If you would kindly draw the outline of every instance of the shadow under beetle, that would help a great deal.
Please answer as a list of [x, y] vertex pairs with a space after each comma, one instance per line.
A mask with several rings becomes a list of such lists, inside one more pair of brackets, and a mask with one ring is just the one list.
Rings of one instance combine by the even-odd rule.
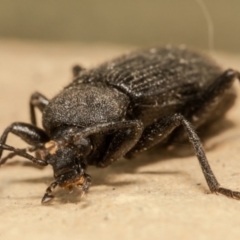
[[[55, 187], [59, 186], [71, 190], [74, 186], [79, 187], [84, 194], [90, 188], [91, 178], [86, 172], [87, 165], [94, 165], [98, 167], [106, 167], [121, 157], [130, 158], [141, 152], [146, 150], [159, 143], [183, 138], [187, 136], [193, 147], [208, 185], [211, 192], [218, 193], [240, 200], [240, 193], [220, 186], [211, 169], [199, 138], [194, 130], [223, 116], [228, 109], [233, 105], [236, 95], [232, 86], [235, 78], [240, 79], [240, 73], [231, 69], [224, 71], [205, 55], [183, 48], [168, 47], [164, 48], [153, 48], [129, 54], [116, 59], [89, 70], [76, 66], [73, 69], [74, 80], [57, 95], [53, 99], [49, 100], [41, 94], [36, 92], [31, 97], [30, 102], [31, 124], [19, 122], [15, 122], [5, 129], [0, 140], [0, 158], [4, 149], [12, 152], [1, 160], [0, 164], [4, 164], [8, 159], [16, 155], [21, 156], [41, 166], [52, 165], [55, 181], [47, 188], [41, 204], [49, 204], [54, 198], [52, 193]], [[18, 149], [6, 144], [6, 140], [9, 133], [13, 133], [32, 147], [24, 149]], [[43, 129], [37, 127], [35, 113], [36, 108], [42, 112], [42, 121]], [[37, 157], [33, 156], [27, 152], [35, 152]]]

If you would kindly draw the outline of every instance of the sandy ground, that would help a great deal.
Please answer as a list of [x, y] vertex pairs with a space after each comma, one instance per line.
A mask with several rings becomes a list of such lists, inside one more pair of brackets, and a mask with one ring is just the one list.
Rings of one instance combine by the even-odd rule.
[[[0, 169], [0, 240], [21, 238], [26, 240], [31, 239], [99, 239], [122, 239], [218, 239], [240, 239], [240, 202], [226, 197], [210, 194], [198, 163], [188, 143], [182, 144], [178, 143], [173, 150], [159, 149], [143, 154], [133, 161], [122, 160], [104, 170], [93, 168], [89, 171], [93, 178], [93, 184], [88, 195], [81, 199], [78, 191], [71, 194], [64, 190], [56, 190], [56, 200], [49, 206], [41, 206], [40, 201], [47, 186], [52, 180], [52, 170], [49, 166], [42, 170], [23, 165], [24, 160], [17, 157]], [[85, 66], [89, 67], [126, 51], [131, 48], [126, 47], [102, 45], [87, 45], [22, 42], [2, 40], [0, 44], [0, 131], [14, 121], [29, 122], [28, 102], [31, 93], [37, 90], [50, 98], [60, 91], [71, 79], [71, 66], [76, 63], [81, 63]], [[240, 124], [239, 119], [240, 97], [234, 106], [227, 114], [226, 119], [220, 121], [207, 131], [208, 138], [204, 137], [204, 145], [211, 165], [219, 181], [223, 185], [240, 191], [240, 163], [239, 159], [240, 139]], [[218, 54], [217, 58], [223, 66], [240, 69], [240, 56], [234, 56], [227, 54]], [[8, 140], [8, 144], [24, 148], [24, 143], [11, 135]]]

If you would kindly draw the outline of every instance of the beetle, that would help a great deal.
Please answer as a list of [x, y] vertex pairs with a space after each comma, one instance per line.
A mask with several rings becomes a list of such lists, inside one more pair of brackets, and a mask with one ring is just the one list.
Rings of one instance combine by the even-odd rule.
[[[0, 159], [4, 150], [9, 150], [10, 154], [0, 160], [1, 165], [14, 156], [19, 155], [40, 166], [52, 165], [55, 181], [47, 188], [42, 200], [42, 204], [48, 204], [54, 199], [53, 190], [58, 186], [71, 190], [74, 186], [80, 188], [83, 193], [87, 192], [91, 184], [91, 177], [86, 172], [88, 164], [101, 168], [106, 167], [122, 157], [131, 158], [157, 144], [187, 137], [192, 145], [201, 167], [205, 178], [211, 192], [222, 194], [235, 199], [240, 199], [240, 193], [220, 186], [208, 162], [200, 140], [195, 130], [222, 117], [234, 103], [236, 94], [232, 86], [235, 79], [240, 80], [240, 72], [231, 69], [223, 70], [208, 56], [194, 50], [183, 47], [173, 47], [169, 46], [146, 49], [127, 54], [88, 70], [78, 66], [73, 67], [73, 81], [58, 94], [49, 101], [44, 95], [37, 92], [30, 97], [30, 109], [31, 123], [15, 122], [6, 128], [0, 139]], [[29, 148], [19, 149], [5, 144], [9, 133], [14, 134], [31, 146]], [[42, 111], [42, 128], [37, 126], [35, 109]], [[34, 157], [30, 152], [36, 152]]]

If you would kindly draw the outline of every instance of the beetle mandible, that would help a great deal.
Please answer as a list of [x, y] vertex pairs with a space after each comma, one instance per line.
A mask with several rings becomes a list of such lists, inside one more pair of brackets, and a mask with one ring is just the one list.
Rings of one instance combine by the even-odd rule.
[[[230, 69], [224, 71], [206, 55], [183, 47], [152, 48], [128, 54], [89, 70], [85, 70], [78, 65], [73, 68], [73, 81], [51, 100], [37, 92], [30, 97], [30, 106], [31, 124], [19, 122], [15, 122], [5, 129], [0, 139], [0, 159], [4, 150], [9, 150], [10, 154], [1, 159], [0, 165], [17, 154], [41, 166], [52, 165], [55, 181], [47, 188], [42, 200], [42, 204], [48, 204], [54, 199], [53, 190], [58, 186], [72, 190], [75, 186], [80, 188], [83, 193], [87, 192], [91, 183], [91, 177], [86, 173], [87, 165], [93, 165], [101, 168], [106, 167], [122, 157], [130, 158], [164, 141], [170, 142], [175, 139], [187, 136], [192, 145], [201, 167], [205, 178], [211, 192], [220, 193], [232, 198], [240, 199], [240, 192], [221, 187], [213, 173], [206, 157], [200, 140], [194, 130], [223, 116], [228, 109], [233, 105], [236, 95], [232, 86], [235, 79], [240, 80], [240, 72]], [[13, 133], [32, 147], [20, 149], [5, 144], [9, 133]], [[36, 107], [42, 112], [42, 123], [43, 129], [37, 126], [35, 112]], [[29, 152], [36, 152], [36, 157], [32, 156]]]

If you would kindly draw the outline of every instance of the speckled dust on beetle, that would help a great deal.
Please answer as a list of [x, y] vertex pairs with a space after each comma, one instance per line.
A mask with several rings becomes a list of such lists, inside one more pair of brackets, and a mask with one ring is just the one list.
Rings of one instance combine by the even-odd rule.
[[[73, 69], [74, 80], [51, 100], [36, 92], [30, 97], [30, 104], [31, 124], [19, 122], [15, 122], [5, 129], [0, 140], [0, 158], [4, 149], [11, 152], [1, 160], [1, 165], [14, 156], [19, 155], [41, 166], [52, 165], [55, 181], [47, 188], [41, 204], [48, 204], [54, 199], [53, 192], [54, 188], [58, 186], [71, 190], [74, 186], [80, 188], [83, 193], [87, 192], [91, 183], [91, 177], [86, 173], [87, 165], [94, 165], [101, 168], [106, 167], [122, 157], [130, 158], [141, 152], [146, 150], [157, 144], [183, 138], [187, 136], [192, 145], [201, 167], [205, 178], [211, 192], [218, 193], [240, 200], [240, 192], [221, 187], [213, 173], [204, 152], [201, 142], [194, 129], [217, 120], [233, 105], [236, 95], [232, 86], [235, 79], [240, 79], [240, 73], [231, 69], [224, 71], [208, 57], [201, 53], [182, 47], [167, 47], [163, 48], [153, 48], [128, 54], [89, 70], [86, 70], [77, 65]], [[6, 144], [8, 133], [13, 133], [29, 144], [29, 148], [21, 149], [15, 148]], [[43, 129], [37, 127], [35, 112], [36, 107], [42, 112], [42, 121]], [[28, 153], [31, 152], [35, 152], [35, 157]]]

